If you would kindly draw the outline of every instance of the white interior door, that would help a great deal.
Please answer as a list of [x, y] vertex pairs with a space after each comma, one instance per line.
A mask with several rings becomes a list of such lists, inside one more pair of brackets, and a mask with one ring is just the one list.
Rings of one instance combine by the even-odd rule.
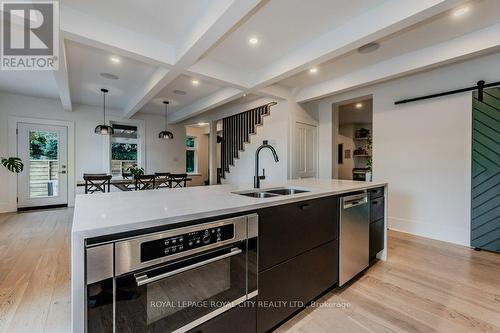
[[293, 178], [313, 178], [317, 176], [317, 126], [312, 125], [299, 122], [296, 122], [293, 130], [293, 146], [292, 150], [293, 160]]
[[24, 171], [18, 175], [18, 208], [50, 206], [51, 205], [63, 205], [68, 203], [67, 146], [67, 127], [61, 126], [43, 125], [23, 123], [18, 123], [18, 154], [25, 166]]

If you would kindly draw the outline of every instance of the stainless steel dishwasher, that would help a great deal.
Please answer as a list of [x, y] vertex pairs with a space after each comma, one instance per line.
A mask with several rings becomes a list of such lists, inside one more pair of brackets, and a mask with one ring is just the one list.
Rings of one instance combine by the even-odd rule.
[[340, 267], [339, 274], [339, 285], [341, 286], [365, 269], [369, 264], [369, 209], [367, 193], [366, 192], [340, 197], [340, 244], [339, 263]]

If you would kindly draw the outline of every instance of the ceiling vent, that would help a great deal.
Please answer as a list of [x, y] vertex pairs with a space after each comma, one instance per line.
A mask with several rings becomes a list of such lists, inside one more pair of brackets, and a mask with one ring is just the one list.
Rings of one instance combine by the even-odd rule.
[[113, 80], [118, 80], [119, 78], [118, 76], [110, 73], [100, 73], [100, 76], [106, 79]]
[[358, 52], [364, 54], [374, 52], [379, 49], [380, 45], [380, 44], [375, 42], [371, 42], [371, 43], [366, 44], [358, 48]]

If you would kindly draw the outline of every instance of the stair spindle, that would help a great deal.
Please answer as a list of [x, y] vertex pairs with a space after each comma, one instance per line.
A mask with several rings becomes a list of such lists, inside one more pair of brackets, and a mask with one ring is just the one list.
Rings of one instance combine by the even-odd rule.
[[273, 102], [269, 104], [241, 113], [228, 117], [223, 118], [222, 125], [223, 125], [222, 134], [223, 139], [221, 143], [221, 178], [225, 178], [227, 172], [230, 172], [230, 166], [234, 166], [234, 159], [239, 157], [240, 151], [244, 151], [245, 143], [250, 143], [250, 134], [256, 134], [257, 130], [256, 125], [263, 125], [263, 117], [270, 114], [270, 106], [277, 104]]

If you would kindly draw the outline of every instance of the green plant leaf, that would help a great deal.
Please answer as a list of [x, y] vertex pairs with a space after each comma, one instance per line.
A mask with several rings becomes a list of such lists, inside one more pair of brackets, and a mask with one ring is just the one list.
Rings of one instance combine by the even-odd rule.
[[24, 165], [21, 160], [20, 158], [14, 157], [11, 157], [7, 158], [1, 158], [1, 164], [5, 167], [10, 171], [15, 173], [19, 173], [23, 171]]
[[133, 165], [127, 169], [131, 174], [135, 176], [139, 176], [144, 175], [145, 171], [144, 168], [140, 168], [136, 166], [138, 165]]

